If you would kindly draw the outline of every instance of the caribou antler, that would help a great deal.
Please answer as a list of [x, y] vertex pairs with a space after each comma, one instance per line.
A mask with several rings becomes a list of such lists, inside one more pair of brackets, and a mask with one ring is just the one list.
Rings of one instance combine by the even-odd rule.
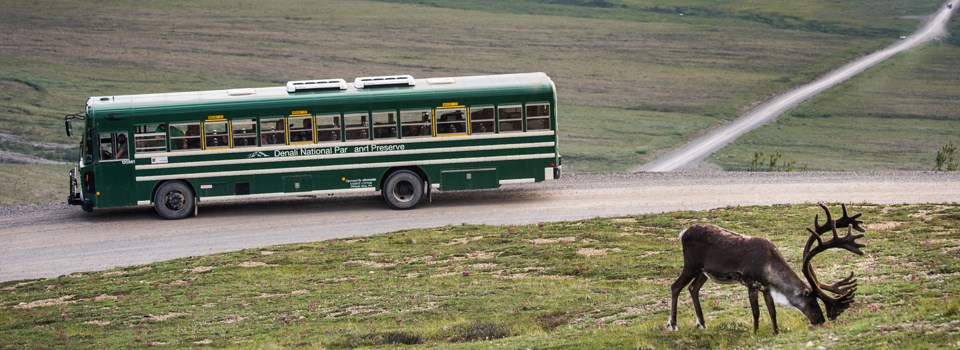
[[[861, 213], [856, 213], [853, 217], [849, 217], [846, 209], [845, 204], [841, 204], [843, 215], [844, 216], [835, 222], [836, 228], [841, 228], [850, 227], [862, 233], [866, 231], [859, 225], [863, 222], [857, 219], [863, 214]], [[823, 225], [819, 225], [819, 215], [815, 215], [814, 225], [814, 229], [818, 235], [828, 232], [832, 226], [831, 222], [834, 222], [828, 209], [823, 203], [818, 203], [825, 213], [827, 222]]]
[[[853, 272], [847, 277], [833, 284], [827, 285], [820, 283], [817, 278], [811, 263], [813, 258], [818, 254], [831, 248], [842, 248], [858, 255], [863, 255], [861, 248], [867, 245], [855, 241], [865, 235], [861, 234], [852, 234], [853, 229], [863, 232], [859, 225], [861, 222], [856, 219], [862, 214], [858, 213], [852, 217], [847, 216], [845, 205], [843, 209], [844, 215], [841, 219], [848, 229], [847, 235], [839, 236], [836, 229], [841, 224], [832, 220], [829, 212], [824, 205], [820, 204], [826, 213], [827, 222], [824, 226], [817, 225], [819, 220], [815, 219], [815, 226], [816, 230], [808, 228], [807, 231], [811, 234], [804, 248], [803, 267], [803, 272], [812, 290], [825, 304], [829, 318], [834, 319], [847, 309], [854, 300], [857, 285], [857, 281], [853, 279]], [[825, 242], [821, 236], [825, 232], [824, 227], [828, 227], [833, 233], [833, 238]], [[839, 294], [835, 297], [828, 295], [824, 290]], [[813, 246], [816, 241], [817, 245]]]

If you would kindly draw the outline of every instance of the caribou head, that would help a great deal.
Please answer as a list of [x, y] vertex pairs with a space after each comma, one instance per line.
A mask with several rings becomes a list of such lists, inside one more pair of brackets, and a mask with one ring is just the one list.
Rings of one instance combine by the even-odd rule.
[[[861, 212], [849, 217], [846, 208], [842, 204], [843, 216], [834, 221], [827, 207], [820, 204], [826, 215], [826, 224], [819, 224], [819, 214], [814, 217], [814, 227], [807, 229], [810, 235], [804, 248], [802, 270], [807, 283], [803, 282], [790, 268], [785, 259], [770, 241], [763, 238], [746, 236], [711, 225], [696, 225], [681, 232], [680, 237], [683, 249], [684, 265], [680, 275], [671, 287], [672, 296], [670, 318], [666, 327], [676, 330], [677, 299], [682, 289], [688, 284], [698, 322], [698, 327], [705, 328], [699, 297], [699, 290], [708, 279], [723, 283], [741, 283], [747, 287], [754, 321], [754, 332], [758, 330], [759, 309], [757, 296], [762, 293], [772, 322], [775, 334], [779, 333], [774, 303], [792, 306], [801, 311], [813, 325], [825, 323], [823, 310], [818, 302], [825, 304], [827, 318], [833, 320], [846, 310], [853, 302], [857, 284], [852, 274], [832, 284], [823, 284], [817, 278], [812, 262], [813, 258], [820, 253], [830, 249], [840, 248], [862, 256], [864, 244], [856, 242], [864, 234], [852, 234], [853, 230], [864, 232], [859, 219]], [[836, 228], [847, 228], [847, 234], [840, 237]], [[832, 232], [832, 237], [824, 237], [827, 232]]]

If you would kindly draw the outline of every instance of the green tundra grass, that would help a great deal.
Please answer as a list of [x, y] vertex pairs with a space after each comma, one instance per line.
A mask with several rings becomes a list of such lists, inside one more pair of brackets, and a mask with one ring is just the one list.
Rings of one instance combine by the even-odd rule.
[[697, 330], [688, 293], [680, 295], [678, 332], [664, 330], [669, 308], [669, 288], [683, 264], [677, 235], [682, 228], [697, 223], [711, 223], [749, 235], [770, 238], [794, 267], [799, 266], [806, 231], [819, 207], [808, 205], [726, 208], [702, 212], [683, 212], [519, 226], [454, 226], [396, 232], [368, 237], [260, 248], [45, 279], [0, 283], [0, 348], [67, 348], [190, 347], [291, 348], [418, 347], [479, 349], [574, 348], [884, 348], [946, 348], [960, 346], [960, 205], [894, 205], [851, 204], [850, 211], [862, 212], [866, 230], [864, 257], [843, 251], [825, 253], [815, 261], [821, 280], [836, 280], [853, 270], [860, 282], [855, 304], [836, 320], [812, 328], [798, 310], [778, 307], [781, 334], [776, 337], [764, 310], [759, 333], [754, 335], [745, 287], [708, 282], [701, 292], [708, 330]]
[[69, 167], [64, 165], [14, 164], [0, 164], [0, 206], [57, 202], [65, 202], [69, 191], [68, 182], [64, 175], [69, 171]]

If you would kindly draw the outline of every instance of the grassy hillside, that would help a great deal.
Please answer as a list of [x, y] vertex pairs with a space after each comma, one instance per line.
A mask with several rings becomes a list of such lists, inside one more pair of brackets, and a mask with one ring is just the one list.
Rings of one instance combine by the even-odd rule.
[[955, 205], [883, 206], [857, 204], [850, 209], [862, 212], [867, 227], [865, 256], [834, 252], [818, 257], [817, 266], [822, 280], [834, 280], [854, 270], [860, 281], [856, 303], [835, 321], [813, 329], [795, 308], [778, 307], [781, 335], [774, 337], [766, 313], [762, 312], [760, 334], [753, 334], [746, 290], [743, 286], [707, 283], [701, 293], [708, 330], [697, 330], [688, 293], [681, 294], [678, 333], [663, 330], [669, 311], [669, 288], [682, 266], [677, 234], [682, 227], [701, 222], [717, 224], [742, 233], [771, 239], [794, 267], [799, 265], [806, 227], [820, 210], [812, 205], [725, 208], [706, 212], [685, 212], [521, 226], [456, 226], [398, 232], [363, 238], [278, 246], [37, 280], [0, 283], [0, 348], [112, 348], [153, 346], [169, 348], [200, 346], [255, 348], [382, 348], [413, 344], [434, 348], [788, 348], [944, 348], [958, 345], [957, 322], [960, 297], [960, 207]]
[[960, 47], [945, 43], [935, 43], [899, 55], [812, 99], [773, 123], [751, 132], [709, 158], [727, 169], [742, 170], [749, 166], [755, 151], [762, 151], [768, 154], [779, 151], [785, 158], [807, 166], [810, 170], [845, 171], [870, 170], [930, 170], [934, 168], [937, 150], [949, 142], [960, 144], [960, 83], [960, 71], [956, 67], [956, 57], [960, 56]]
[[69, 166], [65, 165], [10, 164], [0, 164], [0, 206], [41, 203], [60, 202], [65, 202], [69, 192], [68, 178]]
[[[557, 82], [561, 104], [561, 149], [569, 172], [622, 171], [645, 162], [699, 134], [737, 116], [743, 110], [774, 93], [805, 82], [847, 60], [883, 46], [916, 27], [917, 21], [903, 16], [931, 13], [940, 1], [747, 1], [522, 0], [481, 2], [452, 0], [363, 2], [281, 0], [268, 2], [167, 1], [151, 2], [120, 0], [99, 2], [23, 1], [0, 0], [0, 46], [0, 151], [57, 161], [74, 161], [78, 139], [64, 136], [61, 116], [80, 111], [87, 96], [163, 92], [275, 85], [296, 79], [408, 73], [418, 77], [545, 71]], [[930, 97], [917, 95], [916, 102]]]
[[[808, 80], [831, 67], [893, 40], [887, 32], [908, 29], [916, 24], [894, 16], [931, 12], [934, 2], [924, 1], [911, 5], [853, 6], [860, 18], [870, 18], [868, 30], [841, 34], [814, 26], [789, 26], [758, 18], [773, 14], [794, 13], [792, 21], [834, 21], [837, 27], [856, 26], [826, 15], [851, 8], [824, 1], [804, 7], [784, 1], [758, 5], [747, 2], [719, 2], [712, 9], [709, 2], [686, 2], [684, 6], [699, 9], [681, 16], [660, 5], [618, 1], [618, 9], [584, 6], [575, 1], [514, 1], [478, 10], [474, 2], [442, 2], [436, 6], [371, 2], [306, 2], [291, 0], [262, 3], [175, 2], [151, 3], [121, 1], [95, 3], [39, 1], [35, 2], [5, 2], [0, 26], [8, 49], [0, 51], [0, 82], [11, 88], [0, 116], [2, 129], [31, 140], [66, 142], [55, 117], [78, 110], [90, 94], [125, 94], [275, 84], [293, 79], [403, 73], [426, 77], [544, 70], [556, 79], [564, 105], [624, 109], [622, 113], [643, 115], [643, 111], [693, 113], [709, 117], [712, 121], [676, 119], [690, 130], [701, 130], [736, 115], [737, 110], [782, 88]], [[568, 142], [569, 149], [578, 154], [578, 142]], [[686, 132], [668, 143], [682, 142]], [[646, 125], [628, 125], [641, 131]], [[856, 0], [859, 5], [875, 3]]]

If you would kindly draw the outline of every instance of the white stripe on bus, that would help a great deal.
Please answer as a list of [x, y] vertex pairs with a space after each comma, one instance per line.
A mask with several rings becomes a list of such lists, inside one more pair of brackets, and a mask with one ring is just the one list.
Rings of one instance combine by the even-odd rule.
[[164, 152], [138, 153], [133, 157], [136, 159], [147, 159], [157, 156], [175, 157], [217, 154], [242, 153], [261, 151], [288, 150], [292, 148], [304, 148], [309, 149], [335, 147], [351, 147], [368, 145], [391, 144], [407, 144], [412, 143], [435, 142], [512, 138], [523, 137], [551, 136], [556, 134], [552, 129], [544, 131], [512, 132], [482, 134], [477, 134], [461, 137], [437, 137], [429, 136], [398, 139], [362, 140], [342, 142], [337, 141], [329, 142], [308, 143], [301, 145], [295, 144], [289, 145], [236, 147], [231, 149], [176, 151]]
[[356, 164], [349, 164], [328, 166], [296, 167], [276, 169], [266, 169], [233, 171], [196, 173], [149, 176], [136, 176], [136, 182], [210, 177], [233, 176], [259, 175], [338, 170], [348, 170], [368, 168], [390, 167], [467, 163], [472, 163], [519, 160], [540, 159], [556, 158], [556, 153], [544, 153], [542, 154], [487, 157], [478, 157], [434, 160]]
[[[298, 192], [281, 192], [260, 194], [240, 195], [214, 196], [201, 196], [201, 202], [211, 202], [226, 201], [244, 199], [256, 199], [280, 197], [311, 196], [316, 196], [340, 194], [355, 193], [365, 193], [370, 192], [375, 193], [379, 191], [373, 187], [367, 188], [348, 189], [328, 190], [322, 190]], [[146, 200], [148, 201], [138, 201], [136, 205], [150, 205], [152, 201]]]
[[481, 146], [473, 146], [442, 148], [436, 148], [394, 151], [371, 152], [336, 154], [283, 157], [255, 158], [245, 158], [224, 160], [175, 163], [135, 165], [135, 170], [169, 169], [174, 168], [214, 166], [264, 163], [326, 159], [335, 159], [382, 156], [391, 155], [403, 155], [422, 154], [444, 152], [462, 152], [496, 150], [550, 147], [554, 146], [555, 142], [542, 142], [538, 143], [508, 144]]
[[500, 179], [499, 184], [504, 185], [515, 184], [532, 183], [536, 182], [534, 178], [525, 178], [523, 179], [515, 179], [501, 180]]

